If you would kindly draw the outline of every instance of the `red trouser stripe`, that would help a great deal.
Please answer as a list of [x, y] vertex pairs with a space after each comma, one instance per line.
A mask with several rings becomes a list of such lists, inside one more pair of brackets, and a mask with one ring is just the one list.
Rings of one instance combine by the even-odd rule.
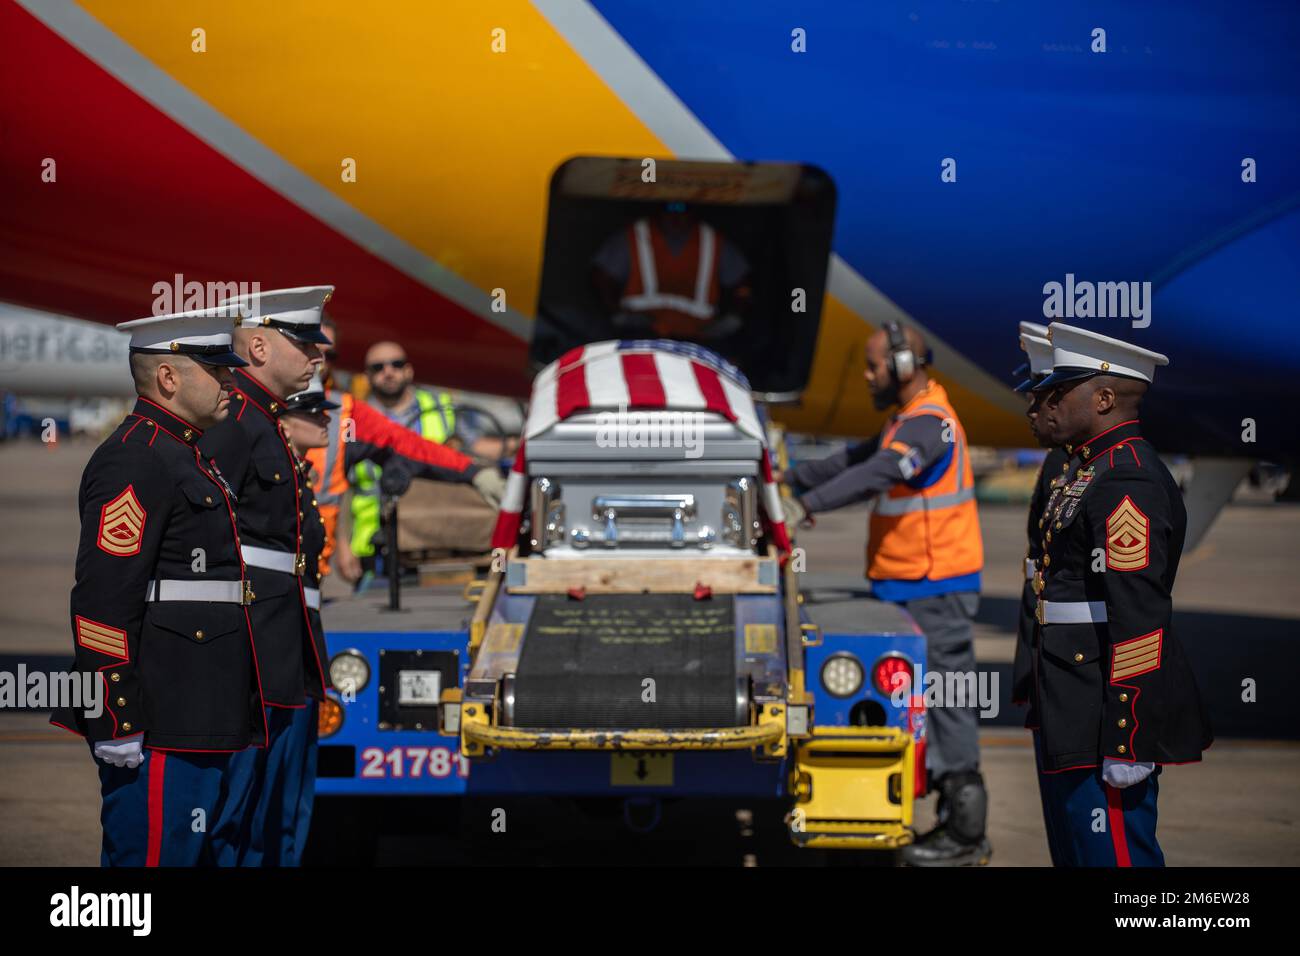
[[149, 755], [148, 806], [147, 812], [148, 822], [148, 836], [146, 866], [155, 867], [159, 866], [163, 833], [163, 803], [166, 754], [159, 751], [151, 751]]
[[1131, 867], [1123, 815], [1122, 794], [1120, 790], [1104, 783], [1108, 805], [1109, 827], [1118, 867]]

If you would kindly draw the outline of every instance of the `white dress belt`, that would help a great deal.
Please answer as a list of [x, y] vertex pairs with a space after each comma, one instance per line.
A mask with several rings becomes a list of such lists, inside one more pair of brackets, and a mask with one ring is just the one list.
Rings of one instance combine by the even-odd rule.
[[246, 591], [245, 582], [241, 581], [177, 580], [151, 580], [148, 585], [146, 601], [190, 601], [232, 603], [241, 604], [248, 603], [245, 598]]
[[1036, 563], [1033, 559], [1025, 558], [1025, 579], [1028, 581], [1032, 581], [1037, 570]]
[[1052, 602], [1039, 600], [1038, 618], [1041, 624], [1068, 624], [1101, 623], [1108, 622], [1105, 601], [1077, 602]]
[[321, 605], [321, 592], [319, 588], [304, 587], [304, 594], [307, 607], [313, 609], [319, 610]]
[[297, 553], [245, 545], [241, 545], [241, 554], [246, 565], [288, 574], [301, 573], [296, 569], [299, 562]]

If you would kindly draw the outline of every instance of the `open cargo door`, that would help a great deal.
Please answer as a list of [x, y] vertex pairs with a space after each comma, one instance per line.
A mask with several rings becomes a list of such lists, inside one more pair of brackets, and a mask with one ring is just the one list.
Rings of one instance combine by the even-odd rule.
[[[830, 254], [837, 191], [828, 175], [816, 167], [790, 163], [738, 163], [583, 156], [564, 162], [552, 176], [539, 301], [530, 357], [539, 369], [575, 347], [608, 339], [677, 338], [707, 346], [741, 369], [756, 394], [769, 400], [793, 400], [806, 387], [816, 343]], [[687, 217], [712, 228], [725, 279], [743, 274], [743, 294], [724, 283], [718, 315], [691, 334], [678, 334], [640, 324], [609, 295], [607, 265], [612, 257], [630, 274], [637, 254], [635, 223], [658, 224], [663, 216]]]

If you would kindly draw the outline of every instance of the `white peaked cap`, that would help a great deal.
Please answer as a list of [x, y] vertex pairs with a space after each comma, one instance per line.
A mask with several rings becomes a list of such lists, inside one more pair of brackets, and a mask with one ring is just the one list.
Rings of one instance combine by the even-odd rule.
[[1046, 375], [1054, 369], [1054, 351], [1052, 343], [1046, 338], [1033, 335], [1021, 335], [1021, 342], [1028, 358], [1030, 374], [1034, 376]]
[[117, 324], [116, 328], [130, 333], [129, 347], [132, 352], [159, 354], [185, 354], [205, 363], [238, 366], [247, 364], [232, 351], [232, 312], [221, 306], [211, 308], [142, 318]]
[[334, 286], [324, 285], [257, 292], [230, 298], [222, 302], [222, 307], [232, 310], [231, 314], [239, 318], [239, 325], [246, 328], [273, 327], [305, 341], [327, 344], [328, 340], [320, 330], [323, 310], [334, 290]]
[[1035, 390], [1053, 387], [1060, 382], [1100, 374], [1107, 374], [1153, 382], [1155, 367], [1169, 365], [1169, 359], [1163, 354], [1085, 329], [1054, 322], [1049, 326], [1048, 337], [1053, 347], [1053, 373], [1035, 386]]
[[1046, 338], [1048, 327], [1023, 320], [1019, 325], [1019, 337], [1020, 347], [1026, 354], [1026, 361], [1012, 374], [1028, 376], [1015, 387], [1016, 392], [1028, 392], [1037, 380], [1052, 370], [1052, 347]]

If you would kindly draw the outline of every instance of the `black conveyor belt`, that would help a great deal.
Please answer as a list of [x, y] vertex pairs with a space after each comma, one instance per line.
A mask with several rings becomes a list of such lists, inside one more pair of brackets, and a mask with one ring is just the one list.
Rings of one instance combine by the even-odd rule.
[[[590, 595], [579, 601], [564, 595], [541, 595], [528, 624], [515, 680], [514, 726], [537, 728], [691, 728], [737, 726], [736, 641], [732, 598], [726, 595], [697, 601], [689, 594]], [[643, 701], [644, 679], [654, 679], [654, 703]]]

